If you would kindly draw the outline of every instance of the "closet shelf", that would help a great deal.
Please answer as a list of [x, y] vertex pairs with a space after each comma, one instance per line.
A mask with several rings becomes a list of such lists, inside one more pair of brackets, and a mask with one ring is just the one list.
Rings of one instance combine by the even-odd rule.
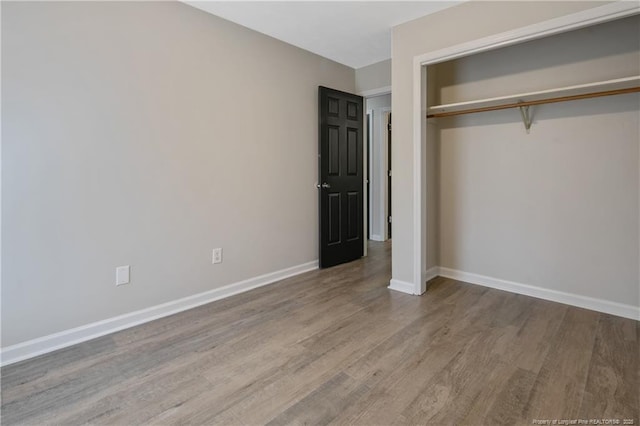
[[630, 77], [551, 89], [533, 92], [455, 103], [439, 105], [428, 108], [427, 113], [427, 118], [434, 118], [513, 108], [520, 108], [527, 131], [530, 126], [528, 106], [614, 95], [635, 92], [640, 92], [640, 75]]

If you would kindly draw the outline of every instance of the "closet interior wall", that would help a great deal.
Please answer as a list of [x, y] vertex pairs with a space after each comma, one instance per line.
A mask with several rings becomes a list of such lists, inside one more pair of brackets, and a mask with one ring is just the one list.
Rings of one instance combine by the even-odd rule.
[[[511, 109], [427, 120], [427, 268], [435, 266], [538, 287], [635, 306], [640, 306], [640, 208], [639, 93], [622, 95], [530, 107], [533, 125], [526, 133], [518, 109]], [[429, 106], [549, 89], [631, 76], [640, 74], [640, 16], [627, 18], [447, 62], [428, 67], [427, 102]]]

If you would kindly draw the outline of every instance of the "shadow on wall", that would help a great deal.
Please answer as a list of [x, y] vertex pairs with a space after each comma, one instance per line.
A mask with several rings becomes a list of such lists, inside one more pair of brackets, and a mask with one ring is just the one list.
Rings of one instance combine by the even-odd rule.
[[[640, 15], [561, 34], [548, 38], [539, 39], [474, 55], [457, 60], [437, 64], [440, 87], [446, 87], [476, 80], [491, 80], [495, 78], [508, 78], [530, 72], [569, 65], [574, 66], [583, 62], [586, 67], [593, 58], [600, 60], [612, 60], [616, 57], [628, 54], [636, 54], [640, 48]], [[580, 77], [573, 73], [567, 77], [575, 81]], [[589, 79], [592, 68], [585, 77]], [[491, 87], [495, 91], [500, 87]], [[553, 80], [550, 85], [554, 86]]]

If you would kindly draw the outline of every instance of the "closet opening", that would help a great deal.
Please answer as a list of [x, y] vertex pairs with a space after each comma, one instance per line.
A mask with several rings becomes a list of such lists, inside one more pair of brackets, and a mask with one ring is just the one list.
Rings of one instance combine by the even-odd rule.
[[[439, 275], [551, 299], [554, 292], [600, 297], [601, 283], [615, 280], [638, 283], [640, 243], [638, 118], [639, 93], [624, 93], [590, 99], [578, 99], [528, 106], [529, 134], [517, 108], [480, 111], [449, 117], [432, 117], [438, 108], [486, 102], [513, 95], [515, 103], [521, 102], [518, 95], [578, 86], [618, 84], [621, 79], [631, 88], [637, 88], [640, 74], [637, 8], [610, 5], [594, 12], [573, 15], [562, 21], [548, 22], [473, 43], [415, 57], [414, 67], [414, 294], [424, 293], [428, 279]], [[634, 297], [623, 288], [617, 298]]]

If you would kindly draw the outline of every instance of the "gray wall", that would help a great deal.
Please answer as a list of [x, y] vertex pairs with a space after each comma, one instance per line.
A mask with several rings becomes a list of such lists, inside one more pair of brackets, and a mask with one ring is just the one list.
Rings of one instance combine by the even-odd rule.
[[[172, 2], [114, 2], [24, 3], [2, 2], [2, 347], [208, 290], [317, 259], [317, 85], [323, 85], [350, 92], [355, 90], [354, 70], [181, 4]], [[128, 264], [132, 266], [130, 286], [114, 286], [114, 267]], [[211, 249], [224, 248], [223, 264], [211, 265]]]
[[391, 59], [372, 64], [368, 66], [360, 68], [355, 71], [356, 85], [356, 89], [357, 93], [362, 93], [367, 91], [389, 87], [391, 86]]

